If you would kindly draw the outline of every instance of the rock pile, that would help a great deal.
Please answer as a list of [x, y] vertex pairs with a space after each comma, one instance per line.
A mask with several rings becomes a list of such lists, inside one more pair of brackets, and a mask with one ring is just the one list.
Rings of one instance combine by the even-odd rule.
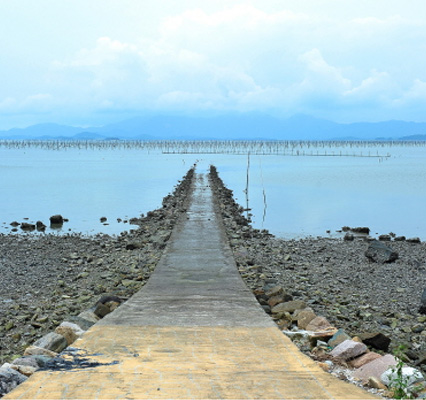
[[46, 334], [31, 345], [26, 348], [22, 357], [15, 358], [11, 363], [4, 363], [0, 368], [0, 397], [8, 393], [38, 370], [48, 368], [53, 359], [56, 365], [61, 357], [61, 353], [69, 346], [75, 342], [89, 328], [102, 318], [113, 311], [122, 303], [122, 299], [115, 296], [103, 296], [99, 300], [93, 307], [80, 313], [75, 317], [70, 318], [75, 322], [66, 321], [62, 322], [54, 331]]

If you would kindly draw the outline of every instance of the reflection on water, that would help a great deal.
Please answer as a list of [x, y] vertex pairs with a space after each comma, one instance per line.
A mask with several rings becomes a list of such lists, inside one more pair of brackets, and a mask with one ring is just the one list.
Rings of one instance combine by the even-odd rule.
[[210, 164], [216, 165], [219, 174], [243, 207], [250, 208], [254, 225], [286, 238], [314, 235], [326, 235], [327, 230], [334, 232], [344, 226], [370, 226], [373, 234], [394, 232], [399, 235], [418, 236], [426, 240], [426, 217], [423, 211], [426, 200], [426, 146], [417, 146], [380, 144], [356, 147], [353, 143], [345, 146], [308, 145], [288, 146], [281, 153], [274, 147], [258, 146], [262, 151], [230, 143], [222, 143], [222, 149], [215, 144], [212, 152], [193, 142], [182, 151], [169, 143], [166, 148], [124, 146], [98, 148], [89, 146], [69, 147], [53, 150], [41, 147], [0, 147], [0, 232], [10, 232], [12, 221], [44, 222], [49, 227], [49, 216], [59, 213], [70, 220], [61, 227], [61, 232], [105, 233], [116, 234], [133, 227], [126, 221], [161, 205], [162, 198], [169, 193], [177, 182], [197, 160], [201, 170], [207, 170]]

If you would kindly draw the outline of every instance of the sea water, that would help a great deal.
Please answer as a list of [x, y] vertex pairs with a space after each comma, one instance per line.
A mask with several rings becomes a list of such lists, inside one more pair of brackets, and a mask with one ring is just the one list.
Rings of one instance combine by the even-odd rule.
[[[299, 151], [253, 154], [242, 151], [215, 150], [214, 154], [202, 151], [183, 154], [133, 147], [72, 147], [56, 150], [40, 147], [0, 147], [0, 233], [11, 232], [11, 221], [34, 222], [40, 220], [49, 226], [49, 216], [59, 213], [69, 220], [58, 233], [77, 232], [85, 234], [116, 234], [136, 227], [123, 222], [161, 206], [162, 198], [168, 194], [191, 166], [197, 162], [199, 172], [207, 171], [210, 164], [215, 165], [221, 177], [251, 218], [256, 228], [269, 230], [278, 236], [289, 239], [310, 236], [338, 236], [342, 226], [369, 226], [374, 234], [394, 233], [410, 237], [417, 236], [426, 241], [426, 146], [388, 145], [383, 144], [345, 148], [307, 148], [305, 143]], [[100, 217], [107, 217], [106, 223], [101, 223]]]

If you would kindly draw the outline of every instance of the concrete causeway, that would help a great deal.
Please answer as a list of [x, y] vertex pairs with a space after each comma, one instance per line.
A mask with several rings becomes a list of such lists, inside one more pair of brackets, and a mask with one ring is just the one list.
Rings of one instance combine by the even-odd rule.
[[148, 283], [126, 303], [97, 323], [73, 344], [80, 356], [98, 364], [90, 367], [78, 367], [62, 371], [39, 371], [9, 394], [4, 399], [246, 399], [372, 399], [376, 397], [363, 390], [335, 378], [321, 370], [311, 359], [301, 353], [297, 348], [276, 326], [270, 317], [265, 313], [240, 277], [224, 232], [220, 215], [216, 208], [206, 174], [194, 174], [192, 198], [187, 212], [176, 226], [163, 255]]

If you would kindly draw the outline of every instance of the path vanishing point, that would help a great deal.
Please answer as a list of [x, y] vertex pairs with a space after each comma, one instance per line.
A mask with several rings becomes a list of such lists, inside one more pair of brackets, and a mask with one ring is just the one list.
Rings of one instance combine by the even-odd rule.
[[63, 371], [39, 371], [7, 395], [5, 399], [359, 399], [378, 398], [363, 390], [336, 378], [320, 369], [311, 359], [301, 353], [298, 349], [279, 329], [258, 303], [239, 275], [206, 174], [194, 173], [193, 188], [188, 209], [176, 226], [159, 263], [147, 284], [129, 300], [97, 323], [72, 345], [82, 356], [97, 364], [89, 368], [75, 368]]

